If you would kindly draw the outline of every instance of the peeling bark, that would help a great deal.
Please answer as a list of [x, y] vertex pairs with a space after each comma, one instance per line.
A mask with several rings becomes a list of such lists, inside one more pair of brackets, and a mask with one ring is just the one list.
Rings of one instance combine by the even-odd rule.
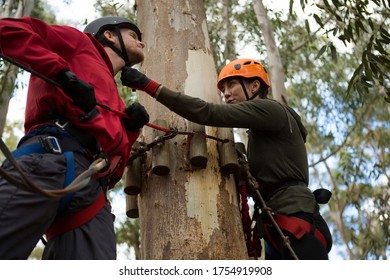
[[[144, 166], [143, 184], [139, 202], [141, 229], [142, 259], [247, 259], [247, 254], [243, 234], [237, 193], [233, 178], [220, 173], [219, 168], [217, 142], [207, 139], [208, 161], [206, 169], [196, 169], [191, 166], [187, 155], [186, 138], [180, 135], [166, 142], [170, 150], [170, 173], [165, 176], [157, 176], [151, 172], [151, 152], [147, 157]], [[216, 86], [217, 75], [208, 36], [203, 0], [191, 1], [172, 0], [163, 1], [151, 0], [149, 1], [137, 1], [138, 24], [143, 32], [146, 59], [141, 68], [149, 77], [172, 89], [213, 102], [221, 102]], [[186, 131], [191, 127], [189, 123], [149, 97], [140, 92], [140, 103], [145, 105], [151, 117], [151, 123], [160, 118], [168, 121], [170, 127], [175, 127], [182, 131]], [[152, 141], [152, 129], [145, 127], [143, 133], [146, 142]], [[218, 132], [217, 128], [206, 127], [206, 134], [217, 136]]]

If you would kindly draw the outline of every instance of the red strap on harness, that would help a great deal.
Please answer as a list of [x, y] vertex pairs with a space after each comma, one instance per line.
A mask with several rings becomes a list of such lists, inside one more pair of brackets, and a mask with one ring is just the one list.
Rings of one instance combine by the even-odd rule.
[[[302, 219], [293, 216], [281, 215], [274, 215], [274, 218], [277, 223], [281, 229], [283, 229], [291, 233], [298, 239], [302, 237], [307, 233], [311, 232], [312, 224]], [[314, 234], [315, 237], [321, 242], [325, 249], [327, 248], [327, 243], [325, 238], [321, 232], [317, 229], [315, 229]], [[271, 244], [272, 242], [275, 248], [279, 248], [274, 244], [274, 240], [271, 240]], [[268, 229], [267, 232], [268, 234]]]
[[48, 241], [58, 235], [60, 235], [79, 227], [91, 220], [106, 204], [106, 200], [103, 190], [96, 201], [84, 209], [78, 212], [71, 215], [65, 217], [57, 218], [46, 232], [46, 237]]
[[251, 226], [252, 224], [252, 220], [249, 214], [249, 207], [247, 197], [247, 188], [245, 182], [242, 180], [240, 180], [238, 186], [241, 197], [241, 214], [243, 226], [244, 235], [246, 243], [247, 250], [248, 252], [248, 256], [256, 259], [261, 256], [262, 247], [259, 239], [257, 235], [256, 230], [253, 230]]

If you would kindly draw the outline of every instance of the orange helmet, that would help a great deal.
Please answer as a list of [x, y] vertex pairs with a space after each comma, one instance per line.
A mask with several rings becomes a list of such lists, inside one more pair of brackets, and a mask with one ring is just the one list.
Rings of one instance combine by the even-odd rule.
[[237, 77], [252, 78], [257, 77], [261, 79], [267, 86], [269, 89], [270, 85], [267, 73], [262, 64], [252, 59], [237, 59], [224, 66], [219, 75], [218, 80], [217, 86], [220, 91], [221, 89], [221, 85], [224, 79], [231, 77]]

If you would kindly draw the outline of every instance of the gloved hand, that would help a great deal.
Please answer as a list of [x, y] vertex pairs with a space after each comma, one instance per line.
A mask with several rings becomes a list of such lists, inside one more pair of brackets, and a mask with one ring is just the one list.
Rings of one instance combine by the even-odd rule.
[[121, 78], [122, 84], [131, 88], [144, 91], [150, 95], [154, 98], [158, 88], [162, 85], [150, 79], [144, 74], [133, 68], [129, 67], [123, 67], [121, 73]]
[[86, 113], [91, 112], [95, 108], [96, 104], [96, 100], [94, 92], [94, 87], [82, 80], [78, 79], [76, 75], [68, 69], [64, 67], [57, 75], [57, 82], [61, 85], [64, 92], [74, 101], [75, 105], [81, 109]]
[[127, 130], [132, 131], [137, 131], [149, 122], [149, 115], [144, 107], [139, 103], [133, 103], [123, 111], [130, 117], [128, 118], [124, 118], [123, 116], [123, 121], [125, 126]]

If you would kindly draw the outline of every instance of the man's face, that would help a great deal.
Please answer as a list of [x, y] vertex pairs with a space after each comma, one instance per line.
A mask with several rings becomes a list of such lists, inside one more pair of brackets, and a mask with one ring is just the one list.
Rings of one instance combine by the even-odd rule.
[[145, 45], [140, 41], [139, 40], [137, 34], [132, 30], [128, 28], [121, 28], [121, 33], [128, 57], [131, 65], [134, 65], [140, 63], [144, 60], [144, 54], [143, 49]]

